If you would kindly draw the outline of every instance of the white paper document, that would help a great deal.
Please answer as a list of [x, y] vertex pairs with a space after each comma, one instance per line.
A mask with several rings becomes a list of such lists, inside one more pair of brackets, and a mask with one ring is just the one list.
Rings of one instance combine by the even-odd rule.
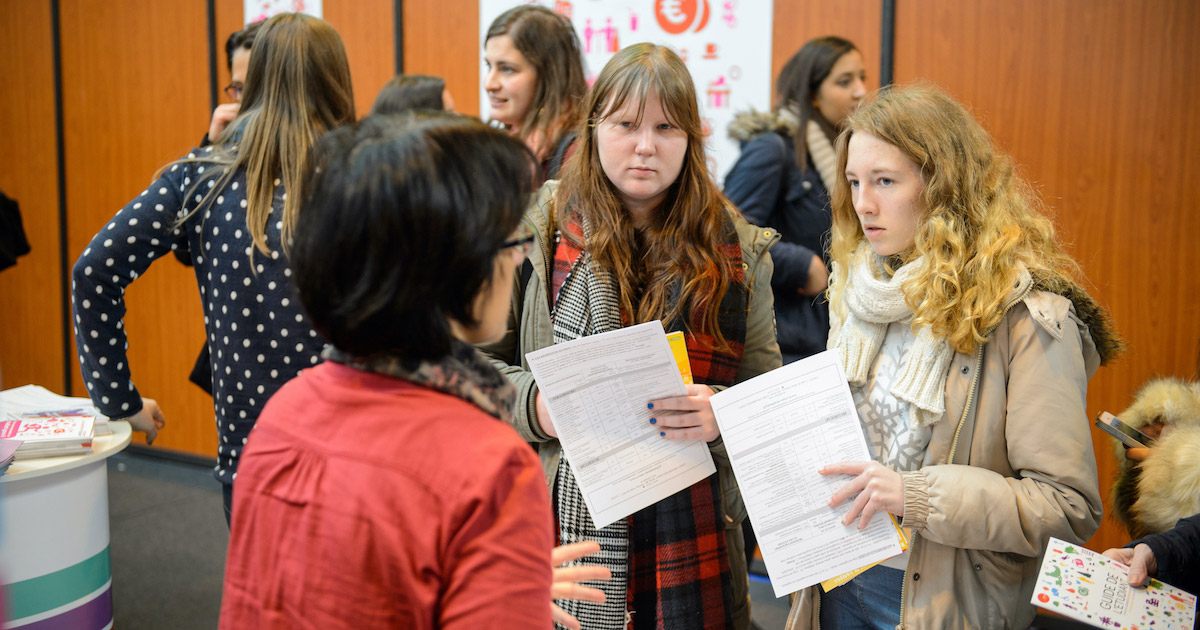
[[687, 393], [660, 322], [655, 321], [554, 345], [525, 355], [548, 407], [553, 424], [596, 527], [603, 527], [690, 486], [716, 472], [707, 444], [699, 440], [671, 440], [661, 437], [659, 429], [648, 421], [657, 414], [647, 408], [648, 401]]
[[764, 558], [776, 596], [783, 596], [824, 580], [901, 553], [900, 537], [887, 513], [875, 513], [865, 530], [857, 530], [857, 521], [846, 527], [840, 524], [853, 501], [848, 500], [833, 509], [827, 505], [834, 492], [852, 478], [848, 475], [821, 476], [817, 471], [822, 466], [843, 461], [867, 461], [872, 460], [845, 377], [833, 352], [824, 352], [774, 370], [714, 395], [710, 400]]

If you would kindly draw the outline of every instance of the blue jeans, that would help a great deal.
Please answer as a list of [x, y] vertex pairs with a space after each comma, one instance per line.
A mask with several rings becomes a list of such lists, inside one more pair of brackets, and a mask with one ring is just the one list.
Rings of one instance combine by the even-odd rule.
[[893, 630], [899, 624], [904, 571], [877, 565], [828, 593], [821, 593], [820, 622], [822, 630]]

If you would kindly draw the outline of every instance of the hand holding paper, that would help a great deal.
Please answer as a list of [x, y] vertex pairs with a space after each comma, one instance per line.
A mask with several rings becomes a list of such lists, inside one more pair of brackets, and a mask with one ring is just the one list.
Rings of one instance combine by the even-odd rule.
[[[660, 427], [661, 436], [670, 439], [699, 439], [710, 443], [721, 435], [712, 410], [710, 399], [714, 391], [707, 385], [686, 385], [688, 395], [660, 399], [650, 402], [649, 407], [652, 413], [651, 424]], [[661, 411], [674, 412], [665, 414]]]
[[849, 525], [858, 517], [858, 529], [865, 529], [874, 514], [881, 511], [903, 517], [904, 499], [903, 481], [900, 473], [873, 461], [853, 461], [827, 465], [819, 470], [820, 475], [843, 474], [855, 475], [854, 479], [837, 490], [831, 498], [829, 505], [834, 507], [853, 497], [854, 501], [850, 509], [842, 520], [842, 525]]

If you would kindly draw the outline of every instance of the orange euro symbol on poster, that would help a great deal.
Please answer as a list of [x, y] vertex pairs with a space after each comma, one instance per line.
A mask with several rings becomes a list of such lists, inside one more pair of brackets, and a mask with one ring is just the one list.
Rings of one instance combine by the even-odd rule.
[[677, 35], [687, 31], [698, 32], [707, 25], [710, 15], [709, 0], [655, 0], [655, 16], [660, 27], [668, 34]]

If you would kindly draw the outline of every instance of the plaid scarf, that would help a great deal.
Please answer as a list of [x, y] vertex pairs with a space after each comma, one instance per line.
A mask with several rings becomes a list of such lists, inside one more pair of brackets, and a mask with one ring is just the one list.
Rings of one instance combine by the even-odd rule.
[[[561, 459], [554, 491], [561, 544], [583, 540], [597, 540], [603, 549], [596, 560], [610, 569], [614, 579], [597, 586], [606, 592], [607, 604], [564, 601], [558, 603], [578, 618], [585, 629], [627, 628], [625, 609], [631, 612], [632, 629], [680, 630], [728, 628], [732, 623], [732, 585], [718, 475], [711, 477], [603, 529], [594, 528], [566, 458]], [[594, 267], [590, 255], [560, 237], [555, 248], [551, 284], [555, 343], [619, 328], [623, 325], [615, 283], [605, 270]], [[689, 330], [690, 313], [685, 312], [668, 323], [666, 330], [683, 330], [696, 383], [732, 385], [744, 350], [748, 293], [745, 285], [740, 243], [731, 220], [727, 222], [718, 248], [734, 269], [733, 281], [720, 306], [718, 324], [729, 348], [714, 349], [715, 336]], [[567, 228], [579, 236], [588, 231], [585, 224], [570, 223]]]

